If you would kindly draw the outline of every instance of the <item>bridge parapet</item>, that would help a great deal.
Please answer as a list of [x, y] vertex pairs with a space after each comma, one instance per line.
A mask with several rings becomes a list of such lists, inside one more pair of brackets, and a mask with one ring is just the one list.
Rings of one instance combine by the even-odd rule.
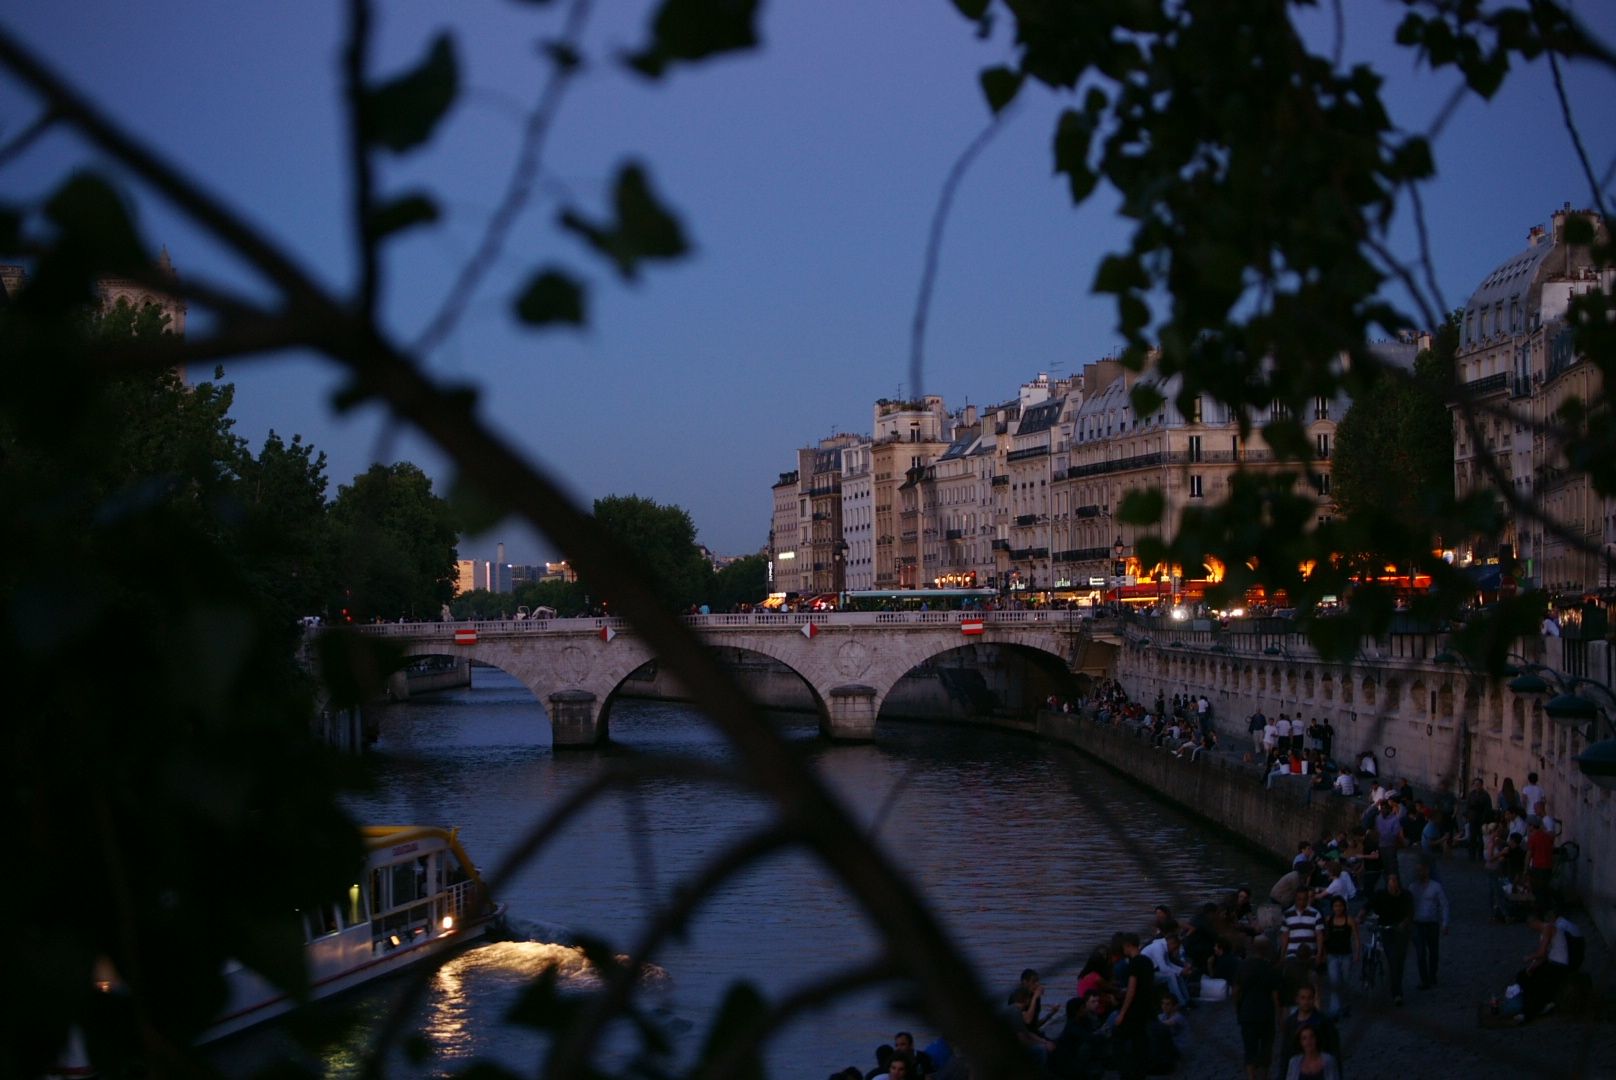
[[[1110, 629], [1116, 620], [1092, 619], [1072, 610], [1020, 610], [821, 612], [776, 613], [772, 612], [728, 613], [682, 616], [682, 621], [696, 630], [748, 629], [774, 627], [799, 627], [808, 624], [825, 627], [872, 627], [926, 630], [955, 626], [964, 621], [979, 621], [988, 627], [1033, 626], [1054, 629]], [[452, 639], [457, 631], [473, 630], [480, 634], [517, 634], [524, 635], [598, 633], [607, 627], [618, 633], [632, 631], [632, 623], [612, 616], [544, 619], [472, 620], [456, 622], [414, 622], [363, 624], [350, 629], [372, 636]]]
[[[1047, 678], [1058, 679], [1108, 663], [1106, 651], [1089, 649], [1101, 624], [1072, 611], [1015, 610], [1011, 611], [795, 612], [726, 613], [685, 616], [684, 621], [709, 644], [756, 654], [781, 663], [806, 683], [821, 713], [821, 729], [832, 738], [868, 739], [887, 694], [905, 675], [943, 653], [980, 644], [1041, 655]], [[519, 678], [548, 709], [556, 746], [592, 746], [605, 741], [612, 702], [626, 679], [656, 657], [626, 619], [593, 616], [578, 618], [370, 624], [352, 628], [363, 635], [391, 639], [411, 655], [448, 654], [492, 664]]]

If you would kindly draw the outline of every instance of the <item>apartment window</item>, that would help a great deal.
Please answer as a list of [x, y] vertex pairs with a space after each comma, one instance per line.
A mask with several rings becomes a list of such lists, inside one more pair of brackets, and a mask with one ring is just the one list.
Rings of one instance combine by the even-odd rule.
[[1314, 409], [1315, 419], [1322, 420], [1329, 418], [1329, 402], [1327, 398], [1320, 396], [1315, 398], [1315, 404]]
[[1204, 496], [1203, 487], [1203, 479], [1201, 475], [1197, 474], [1192, 474], [1189, 479], [1189, 494], [1191, 498], [1200, 498]]
[[1188, 446], [1189, 460], [1192, 462], [1198, 462], [1202, 460], [1202, 437], [1198, 435], [1188, 437]]
[[1320, 433], [1316, 435], [1316, 444], [1317, 458], [1320, 460], [1327, 460], [1330, 455], [1330, 436], [1326, 433]]
[[1328, 473], [1316, 473], [1313, 478], [1315, 488], [1318, 494], [1322, 496], [1328, 496], [1331, 491], [1331, 475]]
[[1192, 401], [1188, 421], [1194, 423], [1198, 423], [1202, 421], [1202, 400], [1200, 396], [1196, 396]]

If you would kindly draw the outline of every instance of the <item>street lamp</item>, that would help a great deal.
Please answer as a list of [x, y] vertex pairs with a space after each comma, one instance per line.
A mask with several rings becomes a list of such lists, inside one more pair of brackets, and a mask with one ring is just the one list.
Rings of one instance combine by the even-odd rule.
[[[1560, 691], [1543, 705], [1544, 712], [1555, 721], [1587, 726], [1584, 737], [1589, 744], [1574, 760], [1584, 776], [1601, 788], [1616, 791], [1616, 722], [1595, 702], [1577, 691], [1593, 690], [1603, 694], [1610, 706], [1616, 707], [1616, 693], [1599, 681], [1584, 676], [1568, 675], [1540, 665], [1534, 665], [1533, 669], [1517, 676], [1507, 684], [1517, 694], [1543, 694], [1552, 688]], [[1603, 739], [1595, 743], [1595, 735], [1600, 733], [1599, 719], [1604, 719]]]

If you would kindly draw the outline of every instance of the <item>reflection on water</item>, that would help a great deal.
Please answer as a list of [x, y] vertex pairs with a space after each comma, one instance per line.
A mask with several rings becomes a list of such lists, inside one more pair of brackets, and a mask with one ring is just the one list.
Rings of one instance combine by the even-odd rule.
[[[489, 1040], [488, 1016], [506, 1016], [517, 1005], [525, 989], [545, 973], [553, 970], [558, 991], [578, 993], [598, 989], [602, 983], [596, 970], [580, 947], [533, 941], [501, 941], [470, 948], [444, 964], [433, 976], [419, 1029], [434, 1049], [438, 1066], [447, 1067], [495, 1054], [502, 1059], [522, 1060], [521, 1050], [528, 1050], [527, 1061], [533, 1061], [542, 1044], [536, 1035], [526, 1040], [509, 1033], [496, 1044]], [[641, 976], [641, 993], [654, 993], [667, 986], [667, 973], [654, 965], [647, 965]]]
[[[1024, 738], [964, 727], [881, 724], [875, 744], [835, 745], [819, 742], [812, 717], [790, 716], [777, 723], [932, 903], [990, 990], [1001, 996], [1025, 966], [1038, 966], [1058, 992], [1069, 988], [1058, 961], [1082, 954], [1116, 930], [1142, 928], [1158, 901], [1185, 909], [1239, 883], [1271, 879], [1272, 871], [1071, 752]], [[594, 803], [503, 888], [501, 898], [526, 940], [466, 949], [435, 977], [411, 1030], [424, 1035], [434, 1054], [423, 1066], [390, 1059], [389, 1076], [443, 1075], [485, 1058], [531, 1076], [543, 1053], [540, 1039], [503, 1021], [535, 974], [554, 965], [566, 986], [582, 991], [592, 978], [577, 949], [553, 943], [595, 938], [623, 951], [691, 873], [767, 817], [768, 807], [756, 798], [670, 776], [629, 796], [617, 792]], [[544, 712], [523, 686], [501, 672], [474, 668], [474, 688], [387, 709], [375, 753], [378, 787], [353, 805], [356, 816], [367, 822], [456, 824], [468, 852], [486, 870], [496, 865], [535, 819], [624, 754], [693, 756], [714, 761], [728, 753], [720, 737], [687, 706], [620, 701], [611, 712], [612, 749], [553, 755]], [[676, 1032], [675, 1049], [682, 1061], [694, 1056], [729, 984], [747, 978], [771, 999], [867, 959], [876, 941], [858, 910], [816, 861], [784, 853], [748, 869], [692, 918], [682, 939], [665, 950], [644, 986], [661, 1021]], [[889, 994], [869, 993], [833, 1004], [774, 1034], [766, 1050], [772, 1076], [825, 1075], [854, 1061], [872, 1065], [872, 1049], [901, 1029], [913, 1030], [923, 1044], [939, 1034], [926, 1020], [893, 1007]], [[347, 1075], [393, 999], [373, 986], [362, 993], [349, 1039], [328, 1047], [321, 1058], [330, 1075]], [[624, 1029], [607, 1041], [615, 1050], [632, 1051], [635, 1036]]]

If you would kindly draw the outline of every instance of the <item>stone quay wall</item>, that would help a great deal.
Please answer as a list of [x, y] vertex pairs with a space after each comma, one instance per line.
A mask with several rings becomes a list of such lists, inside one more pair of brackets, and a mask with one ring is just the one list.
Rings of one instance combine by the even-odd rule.
[[[1268, 715], [1328, 719], [1335, 729], [1334, 758], [1353, 762], [1365, 749], [1375, 752], [1383, 777], [1408, 779], [1422, 795], [1450, 784], [1464, 791], [1477, 776], [1494, 796], [1506, 776], [1520, 789], [1530, 772], [1537, 772], [1552, 814], [1562, 821], [1561, 842], [1573, 841], [1580, 850], [1576, 881], [1588, 914], [1606, 941], [1616, 940], [1616, 794], [1585, 779], [1573, 759], [1589, 744], [1586, 729], [1553, 720], [1544, 713], [1539, 695], [1515, 695], [1503, 680], [1477, 675], [1459, 664], [1438, 662], [1445, 642], [1437, 635], [1398, 635], [1366, 644], [1350, 667], [1321, 661], [1297, 634], [1248, 652], [1238, 636], [1204, 631], [1156, 631], [1119, 649], [1114, 675], [1134, 700], [1152, 702], [1158, 694], [1207, 693], [1223, 746], [1250, 746], [1245, 719], [1260, 707]], [[1546, 637], [1521, 642], [1522, 658], [1611, 687], [1616, 671], [1609, 642]], [[1158, 775], [1164, 797], [1223, 823], [1216, 786], [1168, 772], [1139, 748], [1133, 751], [1138, 763], [1115, 767]], [[1614, 730], [1603, 720], [1592, 741], [1600, 741]], [[1606, 706], [1613, 704], [1590, 691], [1589, 699]]]
[[1182, 809], [1213, 824], [1239, 840], [1286, 863], [1295, 855], [1299, 839], [1315, 839], [1355, 827], [1362, 812], [1362, 803], [1325, 793], [1309, 799], [1305, 777], [1279, 779], [1274, 789], [1265, 788], [1252, 769], [1237, 761], [1209, 754], [1194, 762], [1157, 748], [1135, 731], [1075, 714], [1040, 712], [1037, 721], [1038, 735], [1072, 747]]

